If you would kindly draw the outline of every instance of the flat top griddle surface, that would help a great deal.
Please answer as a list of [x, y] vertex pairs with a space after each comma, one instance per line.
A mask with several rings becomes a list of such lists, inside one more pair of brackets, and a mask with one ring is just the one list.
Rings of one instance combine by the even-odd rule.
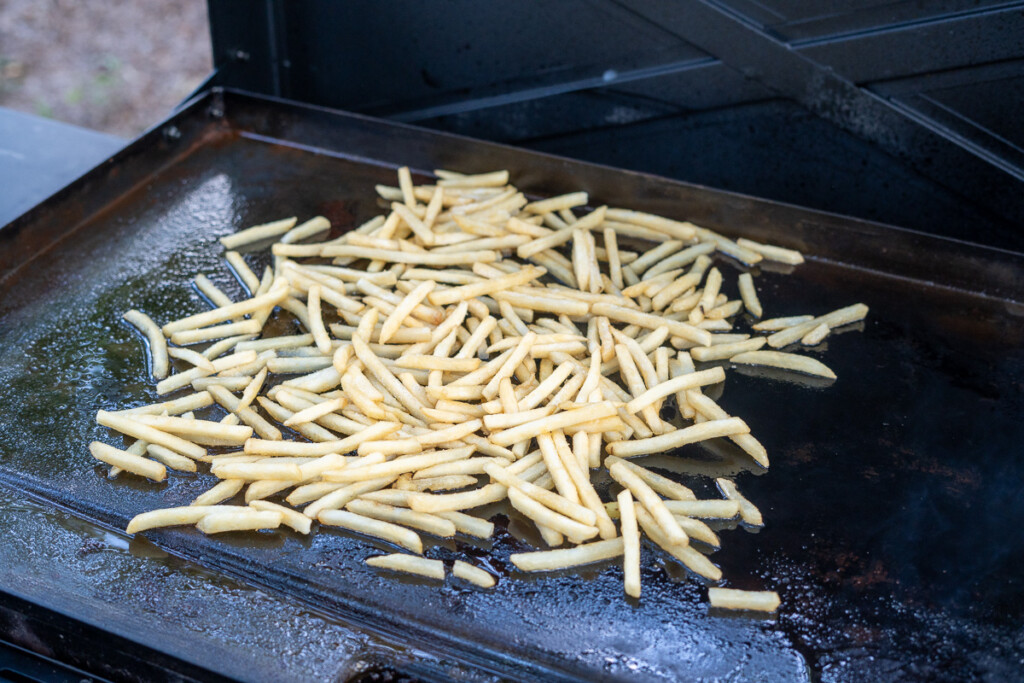
[[[746, 420], [770, 453], [772, 469], [762, 472], [728, 442], [719, 441], [637, 461], [665, 472], [738, 475], [739, 487], [763, 510], [767, 526], [758, 533], [723, 531], [722, 550], [712, 557], [733, 587], [779, 590], [783, 604], [776, 616], [762, 620], [708, 613], [703, 585], [647, 546], [643, 552], [643, 598], [637, 602], [623, 596], [621, 570], [613, 561], [576, 571], [530, 576], [515, 571], [507, 557], [540, 544], [523, 520], [498, 506], [494, 541], [433, 541], [426, 554], [443, 559], [472, 558], [502, 577], [492, 592], [387, 576], [362, 564], [388, 546], [324, 528], [309, 538], [290, 533], [223, 535], [213, 540], [190, 528], [150, 532], [146, 536], [167, 550], [314, 606], [317, 610], [511, 677], [694, 679], [736, 677], [770, 680], [1012, 677], [1024, 655], [1023, 498], [1024, 332], [1016, 257], [657, 179], [352, 117], [238, 96], [214, 94], [200, 101], [99, 169], [0, 233], [0, 261], [11, 273], [0, 284], [0, 481], [117, 529], [142, 510], [187, 503], [216, 480], [209, 474], [174, 475], [160, 485], [125, 476], [111, 482], [87, 452], [90, 440], [113, 441], [94, 421], [96, 409], [129, 407], [157, 399], [138, 335], [120, 319], [125, 310], [139, 307], [160, 322], [208, 307], [189, 283], [201, 271], [236, 297], [243, 292], [222, 262], [218, 236], [284, 215], [324, 215], [344, 229], [378, 214], [372, 185], [394, 182], [394, 165], [407, 161], [421, 170], [444, 165], [471, 171], [507, 167], [526, 189], [590, 189], [593, 200], [700, 219], [725, 233], [769, 237], [783, 244], [818, 247], [823, 255], [787, 274], [763, 269], [757, 282], [768, 317], [828, 311], [860, 300], [872, 307], [868, 320], [811, 351], [836, 371], [839, 380], [829, 384], [744, 368], [729, 372], [720, 404]], [[12, 274], [12, 264], [25, 261], [58, 236], [61, 241]], [[709, 492], [708, 479], [679, 475], [700, 492]], [[979, 294], [956, 289], [976, 271]], [[86, 571], [71, 557], [66, 571]]]

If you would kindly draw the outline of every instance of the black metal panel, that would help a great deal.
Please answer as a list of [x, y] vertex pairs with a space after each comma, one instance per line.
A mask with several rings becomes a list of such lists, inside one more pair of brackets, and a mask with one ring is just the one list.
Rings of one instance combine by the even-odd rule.
[[987, 242], [1018, 250], [1024, 246], [1024, 234], [982, 206], [974, 206], [927, 179], [897, 164], [888, 156], [789, 102], [774, 101], [601, 129], [573, 135], [525, 142], [531, 148], [611, 165], [695, 180], [707, 185], [750, 194], [760, 194], [799, 205], [892, 222], [931, 233], [961, 238], [970, 230], [984, 234]]
[[[543, 139], [561, 150], [586, 149], [586, 158], [615, 159], [630, 168], [666, 172], [693, 182], [742, 188], [755, 194], [1003, 246], [1020, 245], [1019, 226], [1024, 223], [1024, 156], [1014, 115], [1024, 81], [1024, 2], [977, 0], [819, 2], [808, 0], [576, 0], [503, 4], [469, 2], [419, 3], [408, 0], [369, 2], [209, 0], [220, 83], [517, 144]], [[787, 108], [766, 108], [756, 116], [761, 123], [740, 136], [753, 158], [776, 142], [771, 132], [790, 128], [796, 140], [815, 135], [814, 154], [780, 154], [790, 173], [828, 191], [791, 192], [793, 183], [735, 165], [735, 158], [714, 154], [697, 164], [665, 163], [670, 150], [680, 148], [714, 111], [781, 98], [796, 102], [827, 123], [823, 128]], [[618, 127], [649, 125], [665, 136], [661, 144], [601, 151], [604, 142], [631, 137], [610, 132]], [[878, 174], [869, 183], [848, 172], [852, 159], [869, 159]], [[933, 80], [956, 73], [958, 83], [937, 88]], [[552, 139], [562, 135], [572, 138], [559, 147]], [[653, 123], [670, 117], [679, 127]], [[595, 130], [588, 144], [576, 138]], [[965, 224], [964, 214], [984, 217]]]

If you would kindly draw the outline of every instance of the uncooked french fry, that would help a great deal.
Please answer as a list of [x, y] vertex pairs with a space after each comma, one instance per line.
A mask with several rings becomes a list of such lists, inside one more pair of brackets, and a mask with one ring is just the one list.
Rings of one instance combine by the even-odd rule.
[[641, 594], [640, 569], [640, 540], [633, 499], [629, 490], [623, 490], [617, 497], [620, 515], [623, 544], [623, 554], [624, 578], [625, 592], [632, 597], [639, 598]]
[[343, 510], [324, 510], [318, 513], [317, 518], [321, 524], [343, 528], [387, 541], [421, 555], [423, 551], [421, 539], [415, 532], [392, 523], [374, 519]]
[[205, 534], [221, 533], [231, 531], [247, 531], [277, 529], [282, 521], [282, 516], [279, 512], [271, 511], [262, 511], [246, 508], [236, 508], [237, 511], [214, 511], [204, 516], [197, 522], [196, 527]]
[[144, 313], [133, 309], [124, 314], [124, 319], [136, 327], [146, 335], [151, 356], [151, 367], [153, 376], [158, 379], [164, 379], [168, 373], [168, 350], [164, 336], [159, 327]]
[[488, 572], [465, 562], [461, 560], [456, 560], [453, 565], [452, 574], [457, 577], [463, 579], [483, 588], [489, 588], [494, 586], [496, 582], [495, 577]]
[[403, 554], [389, 554], [391, 555], [378, 556], [367, 558], [365, 562], [369, 566], [418, 575], [439, 580], [443, 580], [445, 576], [444, 564], [439, 560], [432, 560], [413, 555]]
[[716, 587], [709, 587], [708, 594], [710, 605], [715, 608], [731, 610], [744, 610], [770, 612], [776, 611], [780, 604], [779, 595], [773, 591], [749, 591]]
[[552, 571], [590, 564], [620, 556], [624, 551], [623, 539], [619, 537], [614, 539], [598, 541], [576, 546], [576, 548], [511, 554], [509, 559], [519, 570], [528, 572], [547, 571]]
[[823, 377], [830, 379], [835, 379], [836, 375], [830, 368], [815, 359], [805, 356], [775, 351], [748, 351], [731, 357], [730, 362], [742, 365], [757, 365], [790, 370], [804, 374]]

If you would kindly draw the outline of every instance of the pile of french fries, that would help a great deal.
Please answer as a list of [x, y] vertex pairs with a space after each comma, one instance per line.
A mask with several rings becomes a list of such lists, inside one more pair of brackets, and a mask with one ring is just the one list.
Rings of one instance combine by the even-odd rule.
[[[768, 455], [741, 418], [731, 415], [703, 391], [725, 380], [729, 364], [755, 364], [834, 379], [831, 369], [809, 356], [776, 349], [819, 343], [835, 328], [863, 319], [868, 309], [860, 304], [825, 314], [760, 320], [750, 333], [735, 331], [735, 323], [764, 316], [751, 272], [745, 268], [766, 260], [799, 265], [803, 257], [793, 250], [728, 238], [692, 224], [605, 205], [586, 212], [587, 193], [578, 192], [530, 202], [503, 171], [473, 176], [438, 170], [435, 184], [417, 186], [403, 167], [397, 187], [377, 186], [386, 213], [334, 239], [322, 241], [332, 227], [322, 216], [298, 225], [292, 217], [223, 237], [227, 262], [251, 296], [234, 302], [201, 273], [193, 283], [214, 308], [160, 325], [134, 310], [124, 317], [146, 335], [159, 394], [181, 393], [168, 401], [96, 416], [99, 423], [134, 440], [125, 450], [95, 441], [90, 452], [113, 469], [160, 481], [172, 470], [195, 472], [201, 466], [220, 480], [189, 506], [143, 512], [130, 522], [128, 534], [174, 525], [194, 525], [205, 534], [286, 527], [308, 535], [314, 521], [386, 541], [406, 551], [368, 559], [371, 566], [444, 580], [445, 563], [424, 557], [423, 536], [490, 538], [495, 526], [474, 511], [503, 500], [533, 523], [548, 549], [511, 555], [520, 572], [550, 571], [622, 556], [625, 593], [639, 598], [641, 537], [711, 583], [723, 577], [707, 556], [721, 545], [706, 519], [762, 525], [761, 513], [728, 479], [715, 480], [722, 498], [698, 500], [692, 490], [628, 459], [717, 438], [728, 438], [764, 468]], [[779, 597], [712, 592], [712, 602], [728, 608], [776, 609]], [[236, 249], [270, 244], [273, 263], [258, 277]], [[487, 588], [496, 582], [492, 573], [460, 560], [451, 569], [456, 577]], [[738, 265], [737, 299], [729, 299], [716, 259]], [[591, 481], [603, 468], [622, 492], [605, 501]], [[220, 419], [202, 419], [193, 414], [216, 403], [227, 413]]]

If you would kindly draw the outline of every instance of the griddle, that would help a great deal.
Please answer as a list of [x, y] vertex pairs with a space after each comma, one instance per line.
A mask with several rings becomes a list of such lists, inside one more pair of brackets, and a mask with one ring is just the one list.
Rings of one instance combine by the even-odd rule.
[[[1024, 461], [1024, 256], [657, 178], [279, 100], [216, 89], [200, 96], [111, 159], [0, 231], [0, 484], [114, 530], [144, 510], [187, 503], [214, 481], [210, 474], [176, 475], [160, 485], [125, 476], [112, 481], [87, 453], [90, 440], [113, 440], [93, 419], [97, 408], [120, 409], [157, 399], [138, 337], [120, 318], [132, 306], [162, 321], [208, 307], [190, 281], [200, 271], [237, 297], [242, 291], [222, 262], [216, 239], [241, 227], [288, 215], [324, 215], [343, 230], [378, 214], [372, 185], [393, 182], [396, 166], [409, 165], [423, 175], [440, 166], [470, 172], [507, 168], [520, 189], [542, 195], [584, 188], [595, 202], [633, 207], [695, 222], [726, 233], [805, 250], [809, 262], [789, 272], [764, 266], [758, 279], [767, 316], [820, 313], [861, 300], [872, 308], [867, 321], [812, 350], [838, 373], [836, 382], [801, 381], [787, 374], [741, 369], [730, 372], [719, 403], [746, 420], [768, 450], [773, 466], [764, 472], [724, 441], [637, 460], [711, 495], [705, 478], [681, 474], [731, 475], [766, 515], [762, 531], [724, 530], [722, 550], [713, 556], [732, 587], [779, 590], [783, 605], [773, 617], [731, 616], [708, 611], [703, 584], [649, 546], [643, 553], [644, 596], [638, 602], [623, 596], [621, 568], [613, 562], [536, 576], [517, 572], [507, 558], [536, 544], [522, 519], [495, 507], [499, 530], [490, 542], [432, 540], [426, 554], [443, 559], [471, 558], [502, 577], [492, 592], [383, 575], [362, 562], [388, 545], [331, 529], [306, 538], [287, 531], [207, 537], [190, 528], [146, 533], [158, 547], [211, 570], [255, 585], [330, 617], [451, 659], [482, 676], [529, 680], [700, 679], [818, 680], [1014, 678], [1024, 657], [1024, 537]], [[68, 558], [67, 572], [84, 571], [75, 558]]]

